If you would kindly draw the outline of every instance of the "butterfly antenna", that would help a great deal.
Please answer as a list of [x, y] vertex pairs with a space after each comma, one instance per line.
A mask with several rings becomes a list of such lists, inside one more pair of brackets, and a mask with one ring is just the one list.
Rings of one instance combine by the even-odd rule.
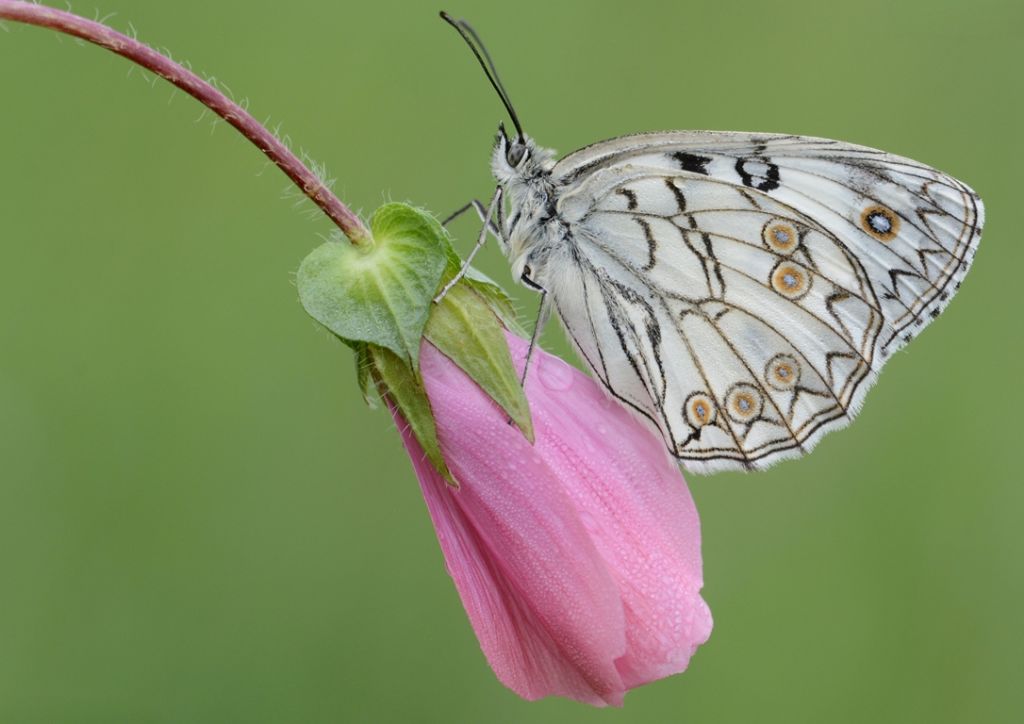
[[439, 16], [457, 30], [474, 54], [492, 86], [499, 96], [510, 116], [518, 134], [519, 142], [525, 141], [525, 137], [517, 115], [513, 107], [508, 94], [501, 82], [491, 57], [474, 29], [464, 20], [456, 20], [442, 10]]
[[487, 63], [494, 80], [500, 89], [505, 99], [510, 102], [509, 95], [502, 82], [500, 76], [489, 52], [481, 39], [473, 27], [465, 20], [459, 20], [459, 25], [471, 35], [477, 46], [482, 53]]

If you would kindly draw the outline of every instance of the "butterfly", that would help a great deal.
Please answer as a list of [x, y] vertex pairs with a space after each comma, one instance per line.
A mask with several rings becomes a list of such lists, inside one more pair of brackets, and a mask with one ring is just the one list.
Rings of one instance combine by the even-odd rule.
[[611, 395], [656, 426], [672, 455], [694, 472], [763, 468], [809, 451], [827, 433], [851, 422], [885, 362], [935, 319], [960, 287], [977, 249], [984, 220], [983, 202], [967, 184], [924, 164], [865, 146], [806, 136], [732, 132], [684, 131], [628, 135], [587, 146], [559, 159], [525, 135], [487, 51], [470, 25], [441, 14], [469, 44], [512, 118], [517, 133], [511, 138], [500, 125], [490, 164], [498, 185], [489, 207], [475, 203], [485, 222], [475, 253], [490, 230], [498, 238], [517, 278], [543, 295], [535, 339], [551, 305], [582, 360]]

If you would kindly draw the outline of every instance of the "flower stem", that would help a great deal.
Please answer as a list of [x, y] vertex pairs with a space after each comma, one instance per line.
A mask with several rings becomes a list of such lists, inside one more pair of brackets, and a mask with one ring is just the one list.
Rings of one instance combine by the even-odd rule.
[[272, 161], [335, 223], [354, 245], [368, 247], [373, 243], [370, 233], [358, 216], [345, 206], [322, 181], [288, 148], [243, 108], [196, 74], [149, 47], [98, 22], [89, 20], [71, 13], [28, 2], [0, 0], [0, 18], [48, 28], [77, 37], [105, 48], [142, 66], [191, 95], [233, 126], [255, 145]]

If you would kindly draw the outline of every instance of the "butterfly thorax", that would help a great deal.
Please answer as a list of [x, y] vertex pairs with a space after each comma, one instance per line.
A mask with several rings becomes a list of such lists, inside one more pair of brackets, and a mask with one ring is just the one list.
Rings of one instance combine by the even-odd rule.
[[548, 257], [562, 235], [560, 230], [563, 225], [556, 212], [557, 190], [550, 173], [555, 163], [553, 150], [538, 147], [528, 136], [518, 147], [522, 157], [517, 157], [515, 143], [500, 134], [492, 156], [492, 171], [502, 190], [504, 201], [510, 210], [505, 229], [507, 243], [504, 250], [511, 263], [514, 276], [543, 286], [543, 281], [536, 276], [536, 263]]

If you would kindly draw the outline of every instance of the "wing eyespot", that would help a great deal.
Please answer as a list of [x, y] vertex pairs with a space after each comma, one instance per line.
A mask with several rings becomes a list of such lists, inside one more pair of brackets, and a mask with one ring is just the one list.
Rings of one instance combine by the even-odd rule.
[[766, 383], [772, 388], [778, 391], [790, 391], [799, 383], [801, 375], [801, 368], [799, 363], [793, 356], [786, 354], [778, 354], [771, 358], [766, 365], [764, 374]]
[[900, 226], [900, 219], [894, 211], [881, 205], [872, 205], [863, 210], [860, 217], [861, 228], [875, 239], [885, 242], [892, 240], [897, 236]]
[[740, 383], [733, 386], [727, 395], [726, 400], [727, 415], [734, 421], [742, 425], [751, 422], [760, 416], [763, 408], [764, 401], [761, 392], [753, 386], [745, 383]]
[[774, 218], [766, 222], [762, 229], [761, 236], [768, 249], [778, 254], [787, 255], [791, 254], [799, 245], [799, 232], [793, 224], [783, 219]]
[[805, 296], [811, 288], [812, 278], [810, 273], [803, 267], [793, 262], [783, 261], [776, 265], [770, 276], [770, 285], [778, 293], [790, 300], [798, 300]]
[[687, 399], [685, 405], [685, 413], [690, 424], [696, 428], [700, 428], [712, 424], [715, 420], [717, 413], [717, 407], [711, 398], [706, 394], [702, 392], [697, 392], [691, 394]]

